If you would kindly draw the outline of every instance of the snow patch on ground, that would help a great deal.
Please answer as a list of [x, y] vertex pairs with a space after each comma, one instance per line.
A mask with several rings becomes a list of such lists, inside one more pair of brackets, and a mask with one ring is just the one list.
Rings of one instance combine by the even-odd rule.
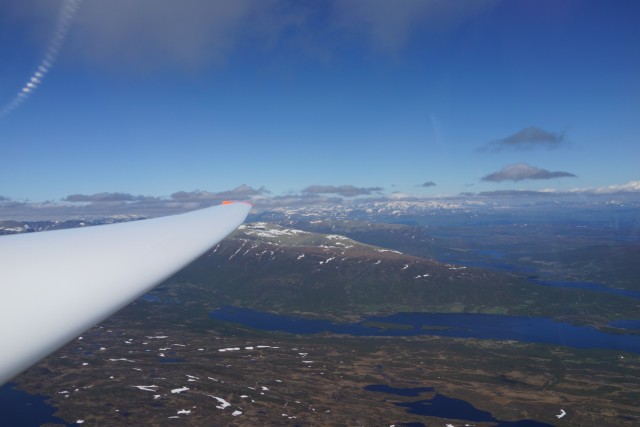
[[149, 385], [147, 386], [133, 386], [131, 387], [137, 388], [141, 390], [153, 392], [157, 392], [156, 388], [160, 387], [156, 385]]
[[212, 398], [217, 400], [220, 404], [215, 407], [222, 410], [228, 407], [232, 405], [229, 402], [222, 398], [210, 395], [206, 395]]
[[378, 249], [380, 248], [376, 249], [376, 251], [381, 252], [390, 252], [398, 254], [403, 254], [400, 252], [395, 250], [385, 249]]
[[265, 223], [256, 223], [252, 224], [244, 224], [237, 228], [244, 231], [247, 234], [252, 236], [272, 238], [274, 237], [289, 236], [296, 236], [310, 233], [302, 230], [294, 229], [289, 229], [285, 228], [281, 229], [277, 228], [268, 228], [268, 225]]
[[330, 240], [352, 240], [348, 238], [348, 237], [340, 235], [327, 235], [326, 238]]

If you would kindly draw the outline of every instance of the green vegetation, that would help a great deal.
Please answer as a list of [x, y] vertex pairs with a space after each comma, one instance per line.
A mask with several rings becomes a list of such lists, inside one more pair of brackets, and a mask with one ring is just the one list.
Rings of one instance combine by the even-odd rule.
[[282, 236], [259, 238], [241, 231], [170, 279], [168, 283], [189, 284], [207, 297], [211, 308], [222, 305], [236, 305], [281, 313], [305, 312], [318, 313], [337, 321], [364, 317], [374, 314], [386, 314], [404, 311], [454, 313], [476, 313], [545, 316], [581, 324], [589, 323], [604, 328], [611, 320], [636, 318], [638, 312], [636, 299], [584, 290], [541, 286], [509, 273], [461, 266], [393, 252], [347, 240], [333, 240], [324, 235], [307, 233], [293, 245], [278, 243]]

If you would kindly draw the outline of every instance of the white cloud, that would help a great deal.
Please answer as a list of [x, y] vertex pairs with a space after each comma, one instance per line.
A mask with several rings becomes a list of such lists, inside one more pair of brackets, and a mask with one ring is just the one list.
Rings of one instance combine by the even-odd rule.
[[346, 31], [364, 36], [371, 45], [382, 52], [394, 53], [403, 48], [415, 32], [428, 30], [437, 31], [445, 31], [489, 8], [497, 2], [493, 0], [460, 1], [442, 0], [405, 0], [399, 1], [377, 0], [356, 0], [342, 1], [338, 0], [333, 2], [335, 12], [334, 19], [336, 25]]
[[631, 181], [625, 184], [616, 185], [612, 185], [601, 187], [575, 188], [568, 191], [568, 192], [573, 193], [581, 193], [604, 194], [627, 193], [640, 193], [640, 181]]
[[[385, 53], [394, 53], [404, 48], [416, 34], [428, 31], [436, 37], [441, 32], [447, 32], [495, 4], [497, 0], [452, 1], [448, 0], [405, 0], [399, 1], [377, 0], [330, 0], [311, 2], [301, 2], [286, 0], [118, 0], [93, 1], [64, 0], [65, 8], [61, 15], [61, 23], [55, 35], [47, 34], [52, 43], [38, 71], [45, 75], [63, 46], [64, 37], [77, 8], [77, 17], [64, 49], [82, 60], [97, 64], [102, 69], [108, 68], [146, 73], [161, 67], [189, 71], [225, 63], [234, 51], [250, 45], [258, 51], [283, 48], [324, 60], [331, 56], [338, 46], [354, 42], [365, 48]], [[45, 19], [60, 12], [60, 2], [37, 0], [0, 3], [0, 13], [18, 16], [21, 25], [38, 31], [36, 27]]]

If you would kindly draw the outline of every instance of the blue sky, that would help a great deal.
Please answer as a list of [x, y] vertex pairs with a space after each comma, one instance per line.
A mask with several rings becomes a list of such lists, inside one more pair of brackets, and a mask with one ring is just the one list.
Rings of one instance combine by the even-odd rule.
[[0, 171], [0, 201], [29, 202], [113, 199], [171, 198], [175, 194], [208, 195], [240, 189], [225, 195], [241, 197], [390, 195], [435, 196], [507, 190], [596, 191], [608, 187], [640, 192], [640, 26], [640, 1], [532, 1], [366, 0], [336, 1], [236, 0], [232, 2], [131, 0], [95, 1], [25, 0], [0, 4], [0, 142], [3, 162]]

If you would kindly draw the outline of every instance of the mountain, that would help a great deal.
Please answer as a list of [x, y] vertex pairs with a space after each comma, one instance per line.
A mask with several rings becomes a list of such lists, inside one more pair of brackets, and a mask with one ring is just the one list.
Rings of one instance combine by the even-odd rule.
[[26, 223], [19, 222], [17, 221], [7, 220], [5, 221], [0, 221], [0, 235], [7, 234], [15, 234], [25, 232], [30, 229], [30, 225]]
[[[545, 316], [603, 327], [612, 320], [636, 318], [637, 306], [635, 299], [579, 288], [579, 282], [597, 279], [611, 288], [637, 289], [637, 265], [632, 254], [637, 253], [635, 216], [620, 207], [572, 212], [577, 222], [540, 216], [537, 209], [506, 210], [487, 204], [474, 208], [467, 205], [437, 205], [421, 202], [382, 202], [351, 206], [311, 206], [296, 208], [257, 209], [250, 217], [274, 220], [278, 225], [263, 221], [246, 224], [226, 240], [172, 278], [157, 291], [175, 294], [168, 284], [189, 284], [198, 295], [203, 309], [213, 309], [225, 303], [280, 312], [326, 314], [340, 320], [401, 311], [499, 313], [532, 316]], [[94, 225], [140, 219], [140, 216], [117, 216], [60, 221], [0, 222], [0, 235]], [[541, 286], [527, 277], [578, 282], [577, 288]]]
[[586, 198], [582, 197], [558, 198], [549, 196], [533, 199], [525, 197], [495, 198], [476, 197], [421, 200], [355, 200], [341, 204], [256, 207], [250, 215], [249, 220], [279, 223], [290, 221], [308, 222], [320, 220], [336, 220], [365, 221], [371, 223], [399, 223], [421, 225], [440, 225], [485, 223], [489, 222], [500, 223], [507, 221], [519, 221], [539, 223], [564, 222], [581, 223], [585, 221], [599, 221], [604, 217], [616, 216], [616, 222], [637, 224], [637, 212], [640, 207], [640, 201], [634, 199], [627, 201], [614, 201], [609, 198]]
[[144, 219], [145, 217], [137, 215], [113, 215], [108, 216], [60, 220], [26, 221], [16, 221], [10, 220], [0, 221], [0, 235], [45, 231], [107, 224], [123, 222]]
[[[593, 318], [614, 309], [632, 313], [636, 305], [615, 297], [540, 286], [512, 274], [440, 262], [358, 242], [342, 235], [316, 233], [260, 222], [242, 225], [236, 232], [170, 279], [158, 292], [177, 283], [188, 283], [205, 296], [202, 301], [207, 310], [226, 304], [287, 313], [312, 313], [343, 320], [375, 313], [379, 314], [406, 311], [439, 312], [471, 312], [558, 316], [562, 313], [563, 318], [579, 318], [586, 309]], [[580, 296], [580, 303], [575, 303], [576, 295]]]

